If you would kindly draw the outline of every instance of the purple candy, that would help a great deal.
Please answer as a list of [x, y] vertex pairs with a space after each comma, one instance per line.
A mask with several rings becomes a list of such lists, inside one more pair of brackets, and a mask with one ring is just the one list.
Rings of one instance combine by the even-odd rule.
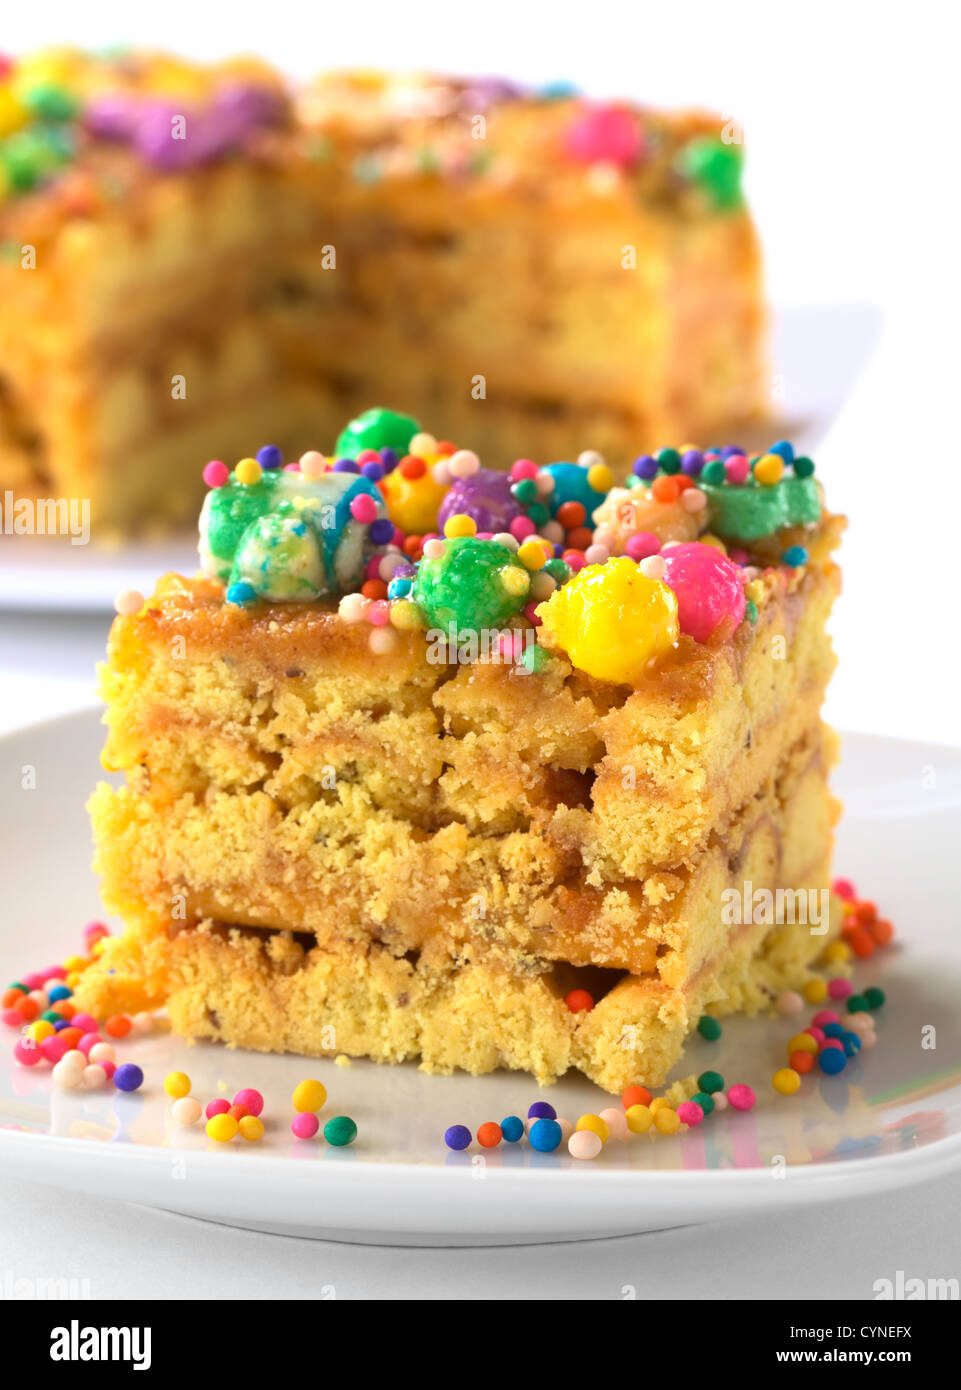
[[534, 1103], [529, 1107], [528, 1114], [528, 1119], [543, 1118], [552, 1120], [556, 1119], [556, 1111], [553, 1106], [546, 1102], [540, 1101]]
[[467, 515], [475, 521], [478, 531], [493, 533], [507, 531], [511, 522], [522, 514], [524, 510], [511, 493], [512, 482], [509, 475], [491, 470], [481, 469], [469, 477], [455, 480], [440, 507], [438, 514], [438, 529], [442, 531], [447, 520], [456, 515]]
[[370, 524], [370, 539], [373, 544], [378, 545], [387, 544], [393, 537], [395, 529], [394, 524], [389, 518], [379, 518]]
[[358, 464], [352, 459], [344, 457], [337, 460], [334, 465], [333, 471], [345, 473], [359, 474], [360, 470]]
[[277, 446], [271, 445], [265, 445], [257, 452], [256, 459], [263, 469], [268, 470], [279, 469], [283, 463], [283, 454]]
[[652, 479], [657, 475], [658, 469], [657, 461], [651, 455], [644, 455], [637, 458], [634, 463], [632, 469], [635, 476], [644, 479]]
[[132, 95], [120, 92], [106, 92], [91, 99], [83, 114], [84, 124], [95, 137], [111, 140], [126, 140], [130, 138], [136, 124], [138, 103]]
[[702, 470], [704, 465], [704, 458], [701, 452], [697, 450], [689, 450], [683, 456], [681, 462], [681, 467], [684, 474], [694, 477], [698, 476]]

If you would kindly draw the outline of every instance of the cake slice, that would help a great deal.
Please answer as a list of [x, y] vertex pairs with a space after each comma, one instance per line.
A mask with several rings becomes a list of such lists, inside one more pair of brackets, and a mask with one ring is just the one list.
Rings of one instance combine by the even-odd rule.
[[739, 188], [742, 148], [718, 117], [590, 101], [574, 94], [444, 78], [333, 73], [296, 92], [265, 66], [246, 60], [201, 67], [163, 54], [88, 55], [62, 49], [18, 60], [0, 83], [0, 494], [86, 499], [95, 532], [132, 531], [192, 521], [202, 498], [195, 460], [240, 457], [251, 439], [272, 439], [292, 458], [318, 440], [334, 441], [342, 421], [388, 393], [434, 424], [441, 438], [472, 438], [492, 467], [504, 468], [526, 448], [540, 458], [562, 457], [570, 439], [590, 438], [625, 472], [636, 449], [731, 429], [764, 414], [764, 322], [757, 237]]
[[80, 1001], [96, 1013], [167, 1005], [176, 1031], [253, 1048], [414, 1059], [435, 1071], [524, 1068], [546, 1082], [574, 1066], [609, 1089], [663, 1080], [702, 1013], [762, 1009], [779, 989], [800, 983], [834, 930], [828, 898], [835, 805], [827, 785], [836, 745], [819, 712], [834, 660], [824, 626], [839, 584], [833, 557], [843, 522], [825, 511], [812, 465], [783, 442], [754, 459], [733, 448], [640, 457], [629, 487], [618, 488], [595, 450], [575, 466], [516, 463], [508, 480], [484, 470], [476, 453], [440, 444], [408, 418], [376, 410], [351, 423], [356, 457], [347, 463], [311, 451], [291, 466], [275, 448], [228, 469], [210, 466], [201, 530], [202, 575], [162, 578], [153, 597], [127, 596], [112, 630], [102, 681], [108, 734], [103, 763], [126, 781], [97, 787], [91, 805], [105, 905], [126, 923], [81, 981]]

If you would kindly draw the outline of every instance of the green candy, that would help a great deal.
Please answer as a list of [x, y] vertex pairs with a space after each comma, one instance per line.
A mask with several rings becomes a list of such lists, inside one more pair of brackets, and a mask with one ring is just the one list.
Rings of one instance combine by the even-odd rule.
[[349, 1145], [357, 1136], [357, 1125], [349, 1116], [335, 1116], [326, 1122], [323, 1133], [325, 1141], [332, 1146], [341, 1147]]
[[212, 556], [223, 562], [217, 576], [224, 582], [229, 578], [232, 563], [241, 539], [249, 526], [268, 512], [271, 508], [279, 474], [266, 470], [256, 484], [219, 489], [209, 495], [207, 544]]
[[712, 1097], [709, 1093], [700, 1090], [691, 1097], [692, 1102], [700, 1106], [705, 1116], [711, 1115], [715, 1108], [715, 1103]]
[[229, 585], [247, 580], [261, 597], [278, 602], [310, 600], [327, 590], [328, 583], [322, 548], [314, 526], [307, 523], [293, 505], [286, 504], [255, 519], [244, 534], [236, 552]]
[[752, 600], [747, 600], [745, 604], [745, 610], [744, 615], [749, 624], [753, 625], [756, 624], [758, 616], [758, 609], [756, 603]]
[[539, 674], [550, 664], [551, 658], [546, 649], [535, 643], [527, 647], [521, 655], [519, 664], [530, 674]]
[[79, 104], [75, 97], [65, 89], [54, 84], [38, 83], [27, 91], [24, 96], [24, 104], [34, 118], [43, 121], [65, 121], [73, 119], [79, 111]]
[[773, 486], [764, 486], [750, 480], [741, 485], [716, 485], [706, 478], [706, 467], [700, 478], [700, 487], [707, 497], [712, 532], [723, 539], [746, 542], [772, 535], [783, 527], [817, 523], [821, 515], [821, 504], [818, 486], [814, 478], [786, 477]]
[[715, 1071], [708, 1070], [701, 1074], [697, 1079], [698, 1090], [711, 1094], [724, 1090], [724, 1080], [721, 1074]]
[[662, 448], [656, 455], [656, 460], [662, 473], [670, 476], [676, 474], [680, 471], [681, 459], [680, 453], [674, 448]]
[[[529, 574], [512, 551], [496, 542], [469, 537], [448, 539], [444, 544], [444, 553], [436, 558], [425, 558], [420, 562], [410, 597], [420, 608], [431, 628], [454, 632], [459, 637], [500, 628], [528, 602]], [[518, 581], [516, 593], [504, 583], [504, 571], [518, 571], [526, 581], [522, 586]]]
[[872, 1010], [882, 1007], [886, 1001], [886, 994], [880, 987], [872, 986], [867, 988], [863, 992], [863, 996], [869, 1009]]
[[853, 994], [847, 998], [847, 1011], [851, 1014], [868, 1011], [870, 1006], [865, 995]]
[[704, 135], [692, 139], [682, 152], [679, 160], [680, 170], [707, 194], [718, 209], [728, 210], [740, 207], [742, 199], [740, 184], [743, 164], [743, 155], [740, 145], [726, 143], [717, 137]]
[[716, 1041], [722, 1036], [722, 1027], [718, 1020], [708, 1015], [703, 1015], [698, 1022], [697, 1029], [700, 1035], [705, 1039], [711, 1041]]
[[337, 458], [354, 458], [364, 450], [391, 449], [400, 456], [407, 453], [412, 439], [422, 428], [416, 419], [385, 408], [370, 408], [349, 422], [336, 441], [335, 450]]

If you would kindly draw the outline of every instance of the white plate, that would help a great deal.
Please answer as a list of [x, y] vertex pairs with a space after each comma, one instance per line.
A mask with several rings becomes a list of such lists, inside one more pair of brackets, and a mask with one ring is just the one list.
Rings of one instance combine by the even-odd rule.
[[[773, 313], [772, 361], [775, 365], [771, 386], [778, 431], [793, 439], [801, 452], [814, 452], [840, 411], [875, 344], [880, 326], [880, 312], [866, 304], [782, 308]], [[116, 592], [127, 587], [151, 593], [157, 576], [170, 570], [190, 574], [197, 568], [195, 531], [191, 530], [165, 540], [135, 543], [104, 550], [94, 544], [75, 546], [60, 538], [16, 537], [0, 536], [0, 609], [47, 611], [111, 611]]]
[[[729, 1020], [719, 1043], [693, 1042], [678, 1076], [712, 1067], [755, 1086], [759, 1099], [755, 1112], [714, 1116], [681, 1137], [642, 1137], [609, 1146], [591, 1165], [506, 1145], [490, 1153], [448, 1154], [441, 1139], [445, 1126], [524, 1114], [539, 1090], [522, 1074], [430, 1078], [411, 1065], [395, 1068], [259, 1055], [208, 1045], [189, 1046], [161, 1032], [120, 1045], [120, 1057], [142, 1064], [147, 1079], [142, 1092], [79, 1095], [53, 1091], [49, 1071], [20, 1069], [6, 1054], [0, 1065], [0, 1161], [6, 1173], [216, 1221], [291, 1234], [404, 1244], [515, 1243], [622, 1234], [888, 1190], [961, 1165], [961, 946], [951, 908], [957, 896], [947, 849], [961, 844], [961, 752], [850, 735], [836, 783], [847, 804], [836, 862], [895, 921], [901, 943], [858, 970], [859, 984], [882, 980], [890, 1000], [879, 1016], [879, 1043], [836, 1078], [809, 1076], [795, 1098], [776, 1097], [768, 1084], [794, 1026], [786, 1020]], [[94, 710], [12, 734], [0, 741], [0, 842], [4, 847], [5, 929], [1, 946], [3, 983], [77, 949], [81, 924], [99, 912], [83, 803], [96, 775], [101, 733]], [[203, 1101], [250, 1084], [263, 1091], [272, 1123], [262, 1144], [215, 1146], [201, 1132], [173, 1129], [161, 1082], [170, 1069], [186, 1070]], [[326, 1114], [350, 1113], [360, 1126], [357, 1143], [345, 1151], [293, 1139], [288, 1128], [292, 1086], [308, 1074], [320, 1077], [329, 1091]], [[570, 1117], [611, 1102], [588, 1082], [567, 1079], [540, 1094]], [[935, 1029], [936, 1050], [922, 1045]]]

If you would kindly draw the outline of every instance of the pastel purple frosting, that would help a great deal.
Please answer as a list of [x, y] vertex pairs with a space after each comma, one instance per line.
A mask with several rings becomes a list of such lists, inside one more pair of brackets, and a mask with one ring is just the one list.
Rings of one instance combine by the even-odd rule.
[[[151, 98], [128, 92], [104, 93], [91, 101], [84, 114], [85, 125], [95, 137], [128, 143], [153, 167], [168, 171], [198, 166], [212, 161], [241, 146], [250, 135], [276, 121], [281, 113], [281, 102], [275, 93], [263, 87], [241, 83], [229, 83], [218, 88], [209, 104], [199, 107], [169, 99]], [[186, 139], [173, 139], [173, 118], [184, 116]]]
[[512, 482], [509, 475], [491, 470], [481, 469], [470, 477], [455, 480], [440, 506], [438, 514], [438, 527], [442, 532], [445, 523], [451, 516], [463, 514], [470, 516], [476, 523], [478, 531], [495, 533], [508, 530], [511, 521], [523, 514], [523, 509], [511, 493]]

